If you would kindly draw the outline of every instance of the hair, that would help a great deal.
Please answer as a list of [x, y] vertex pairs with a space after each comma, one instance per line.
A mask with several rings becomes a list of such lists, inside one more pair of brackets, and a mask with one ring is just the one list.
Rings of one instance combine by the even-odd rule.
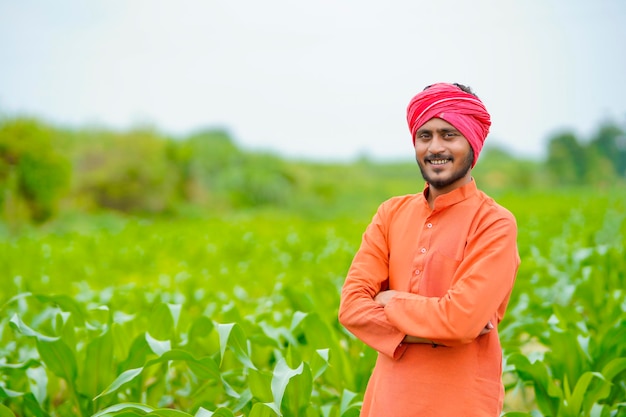
[[[457, 87], [461, 90], [478, 98], [478, 97], [471, 88], [472, 87], [468, 86], [458, 83], [453, 83], [451, 84]], [[427, 86], [423, 89], [425, 90], [433, 86], [433, 84]]]

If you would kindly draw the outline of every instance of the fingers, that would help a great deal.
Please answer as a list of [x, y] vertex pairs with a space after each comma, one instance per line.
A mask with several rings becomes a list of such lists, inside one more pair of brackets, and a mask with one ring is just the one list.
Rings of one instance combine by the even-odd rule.
[[481, 331], [479, 335], [479, 336], [482, 335], [489, 333], [494, 327], [494, 326], [490, 320]]

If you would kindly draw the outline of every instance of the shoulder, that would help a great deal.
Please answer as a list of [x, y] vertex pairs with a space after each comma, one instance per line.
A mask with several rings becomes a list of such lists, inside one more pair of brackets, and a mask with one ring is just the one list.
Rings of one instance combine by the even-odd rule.
[[392, 197], [382, 203], [379, 208], [379, 211], [384, 211], [390, 213], [396, 212], [405, 209], [417, 206], [424, 203], [425, 200], [422, 193], [417, 194], [410, 194]]
[[509, 210], [495, 201], [494, 199], [479, 189], [476, 195], [480, 205], [480, 212], [491, 221], [495, 222], [497, 221], [509, 223], [516, 228], [516, 219], [513, 213]]
[[424, 205], [425, 200], [422, 193], [410, 194], [392, 197], [388, 199], [380, 204], [373, 219], [373, 224], [386, 225], [391, 225], [391, 224], [406, 218], [410, 218], [416, 215]]

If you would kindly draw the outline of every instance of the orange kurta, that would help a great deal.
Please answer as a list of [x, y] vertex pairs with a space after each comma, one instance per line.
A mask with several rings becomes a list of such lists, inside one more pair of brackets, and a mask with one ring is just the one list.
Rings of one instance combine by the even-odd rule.
[[[468, 184], [438, 197], [431, 210], [423, 193], [392, 198], [381, 205], [364, 234], [361, 246], [354, 259], [343, 287], [339, 317], [341, 323], [357, 337], [380, 353], [366, 391], [361, 416], [388, 417], [433, 416], [495, 417], [500, 415], [504, 393], [502, 382], [502, 353], [497, 331], [497, 325], [504, 315], [520, 260], [517, 249], [517, 228], [514, 216], [477, 188], [473, 180]], [[373, 300], [376, 294], [385, 288], [404, 292], [393, 297], [384, 308]], [[433, 340], [446, 346], [401, 343], [406, 334]], [[496, 327], [490, 333], [477, 336], [490, 320]]]

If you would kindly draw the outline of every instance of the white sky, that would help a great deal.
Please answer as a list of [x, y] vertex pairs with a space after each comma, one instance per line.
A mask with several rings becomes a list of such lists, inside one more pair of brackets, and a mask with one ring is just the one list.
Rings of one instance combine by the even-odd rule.
[[75, 127], [94, 124], [122, 130], [138, 124], [151, 124], [163, 132], [181, 136], [203, 127], [226, 127], [241, 147], [267, 150], [289, 156], [323, 159], [345, 159], [365, 154], [375, 158], [414, 158], [404, 112], [411, 97], [425, 86], [440, 81], [465, 83], [473, 87], [492, 114], [493, 126], [487, 143], [501, 143], [521, 156], [543, 156], [548, 136], [565, 127], [586, 138], [605, 120], [626, 124], [626, 1], [618, 0], [384, 0], [316, 0], [312, 1], [282, 0], [0, 0], [0, 113], [7, 115], [28, 114], [51, 122]]

